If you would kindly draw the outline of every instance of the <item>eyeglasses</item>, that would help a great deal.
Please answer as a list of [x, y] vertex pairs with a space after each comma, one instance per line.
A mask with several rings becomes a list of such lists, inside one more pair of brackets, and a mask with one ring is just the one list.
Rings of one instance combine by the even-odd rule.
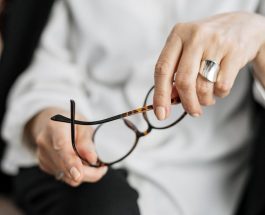
[[[131, 154], [138, 144], [140, 138], [149, 134], [154, 129], [160, 129], [160, 130], [169, 128], [180, 122], [187, 114], [180, 104], [179, 98], [175, 98], [171, 99], [172, 108], [170, 117], [163, 121], [156, 120], [153, 110], [153, 105], [147, 105], [153, 100], [154, 85], [148, 92], [145, 98], [143, 107], [138, 108], [133, 110], [104, 119], [96, 121], [85, 121], [75, 120], [75, 103], [73, 99], [70, 102], [71, 119], [59, 114], [51, 117], [52, 120], [71, 124], [71, 140], [73, 149], [79, 158], [85, 163], [93, 167], [110, 166], [123, 160]], [[98, 125], [93, 134], [92, 139], [95, 146], [98, 159], [96, 164], [91, 164], [83, 157], [81, 155], [76, 144], [75, 129], [75, 125]], [[136, 123], [131, 121], [130, 117], [142, 113], [143, 118], [147, 125], [147, 129], [145, 131], [141, 131], [137, 128]]]

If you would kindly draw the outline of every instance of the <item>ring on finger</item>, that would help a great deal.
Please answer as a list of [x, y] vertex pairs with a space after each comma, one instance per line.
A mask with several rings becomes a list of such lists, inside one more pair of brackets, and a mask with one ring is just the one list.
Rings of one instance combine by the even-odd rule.
[[210, 60], [206, 59], [201, 62], [200, 71], [199, 69], [199, 74], [201, 75], [209, 81], [213, 83], [215, 83], [217, 80], [218, 75], [220, 68], [219, 64], [215, 61], [214, 60]]

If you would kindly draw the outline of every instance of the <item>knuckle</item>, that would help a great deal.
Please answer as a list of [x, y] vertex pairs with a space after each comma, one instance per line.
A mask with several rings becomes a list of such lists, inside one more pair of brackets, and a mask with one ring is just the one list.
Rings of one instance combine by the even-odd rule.
[[35, 139], [35, 143], [39, 146], [41, 146], [45, 145], [45, 139], [43, 135], [41, 134], [43, 133], [41, 133], [37, 135]]
[[64, 146], [68, 144], [68, 141], [64, 139], [59, 139], [61, 140], [54, 141], [52, 142], [52, 146], [55, 151], [58, 151], [64, 148]]
[[207, 86], [199, 85], [197, 88], [197, 93], [202, 96], [205, 96], [209, 94], [209, 90]]
[[179, 36], [180, 32], [182, 32], [182, 30], [185, 24], [183, 23], [179, 23], [175, 24], [175, 25], [172, 30], [170, 35], [169, 39], [174, 38], [180, 37]]
[[223, 42], [222, 41], [221, 34], [220, 36], [219, 32], [211, 32], [211, 41], [210, 39], [212, 45], [213, 44], [217, 44], [215, 45], [220, 46]]
[[190, 80], [186, 77], [176, 76], [176, 81], [175, 79], [176, 86], [178, 91], [189, 91], [191, 88], [192, 84]]
[[[225, 47], [224, 49], [226, 53], [230, 55], [234, 55], [238, 53], [240, 50], [239, 51], [240, 46], [239, 48], [238, 43], [231, 38], [229, 38], [229, 37], [225, 39]], [[245, 49], [243, 49], [241, 53], [244, 53]]]
[[162, 61], [163, 60], [159, 60], [156, 65], [155, 68], [155, 78], [166, 77], [169, 73], [170, 67], [168, 62], [164, 60]]
[[198, 44], [199, 41], [204, 40], [202, 39], [206, 37], [205, 36], [208, 31], [207, 27], [206, 26], [202, 24], [195, 23], [191, 25], [191, 44]]
[[174, 25], [172, 32], [177, 32], [181, 31], [183, 27], [185, 24], [183, 23], [178, 23]]
[[215, 85], [216, 91], [218, 96], [223, 97], [227, 95], [228, 95], [231, 90], [232, 86], [228, 83], [224, 82], [217, 82], [216, 87]]

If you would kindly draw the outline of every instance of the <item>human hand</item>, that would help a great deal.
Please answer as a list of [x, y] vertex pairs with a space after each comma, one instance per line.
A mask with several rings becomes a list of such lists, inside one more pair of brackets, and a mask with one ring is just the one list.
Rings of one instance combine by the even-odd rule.
[[[257, 55], [265, 44], [265, 17], [256, 14], [244, 12], [236, 12], [217, 15], [200, 21], [176, 24], [169, 36], [157, 62], [155, 70], [155, 82], [154, 105], [157, 118], [161, 120], [165, 119], [170, 113], [170, 102], [172, 90], [175, 87], [185, 110], [191, 115], [196, 117], [202, 114], [202, 110], [201, 105], [207, 106], [215, 103], [215, 96], [223, 98], [229, 94], [239, 70], [249, 62], [257, 59]], [[198, 74], [200, 69], [201, 61], [206, 59], [216, 61], [220, 66], [217, 82], [213, 84]], [[265, 77], [265, 71], [260, 75]], [[263, 58], [263, 66], [265, 61]], [[175, 82], [173, 87], [173, 79]]]
[[[58, 113], [62, 113], [67, 115], [66, 111], [56, 108], [47, 108], [36, 115], [26, 126], [25, 133], [29, 138], [37, 147], [36, 151], [40, 168], [47, 173], [55, 176], [59, 173], [63, 173], [63, 177], [62, 180], [72, 186], [77, 186], [83, 182], [95, 182], [102, 178], [107, 171], [107, 167], [102, 167], [96, 168], [83, 164], [80, 158], [75, 153], [71, 144], [70, 126], [69, 124], [57, 122], [50, 120], [50, 117]], [[93, 131], [91, 127], [85, 126], [80, 126], [76, 125], [76, 145], [82, 157], [86, 158], [91, 164], [96, 163], [97, 158], [92, 141], [92, 135]], [[83, 119], [84, 117], [76, 114], [76, 119]]]

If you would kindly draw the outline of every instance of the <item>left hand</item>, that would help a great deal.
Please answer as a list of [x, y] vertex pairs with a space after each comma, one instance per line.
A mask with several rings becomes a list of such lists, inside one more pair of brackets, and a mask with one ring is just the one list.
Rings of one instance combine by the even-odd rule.
[[[67, 116], [68, 112], [62, 109], [55, 107], [50, 107], [42, 110], [30, 119], [25, 128], [25, 136], [28, 137], [29, 143], [33, 143], [34, 148], [36, 148], [36, 156], [39, 162], [39, 166], [43, 171], [56, 177], [62, 174], [59, 179], [70, 185], [75, 187], [80, 185], [81, 183], [86, 182], [90, 183], [97, 182], [107, 173], [107, 166], [96, 168], [92, 167], [82, 162], [73, 149], [71, 141], [70, 129], [69, 124], [56, 122], [49, 119], [58, 112]], [[92, 164], [97, 162], [97, 156], [92, 140], [93, 129], [88, 126], [81, 126], [77, 125], [75, 128], [76, 136], [76, 147], [83, 157]], [[77, 119], [85, 119], [85, 117], [77, 113], [76, 116]]]
[[[156, 116], [161, 120], [165, 119], [170, 113], [170, 100], [172, 91], [172, 87], [176, 87], [180, 99], [185, 110], [192, 116], [198, 116], [202, 114], [202, 110], [201, 105], [207, 106], [215, 103], [215, 96], [224, 97], [228, 95], [239, 71], [242, 68], [250, 61], [262, 61], [263, 66], [265, 60], [257, 57], [265, 46], [265, 17], [257, 14], [244, 12], [236, 12], [217, 15], [206, 19], [194, 22], [176, 24], [168, 38], [166, 43], [157, 62], [155, 72], [155, 85], [154, 104]], [[198, 74], [200, 67], [201, 61], [206, 59], [213, 60], [220, 65], [220, 69], [216, 83], [211, 83]], [[263, 69], [258, 76], [265, 77], [265, 73]], [[175, 76], [175, 83], [173, 86], [173, 80]], [[255, 62], [260, 66], [261, 62]]]

